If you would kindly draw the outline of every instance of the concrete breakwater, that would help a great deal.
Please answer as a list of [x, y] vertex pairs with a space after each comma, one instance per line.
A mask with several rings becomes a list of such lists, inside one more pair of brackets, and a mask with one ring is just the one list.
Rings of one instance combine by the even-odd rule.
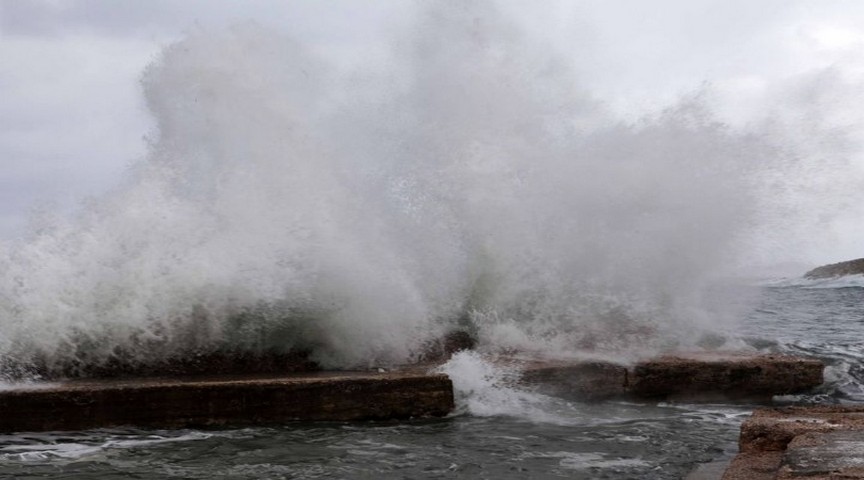
[[390, 373], [366, 372], [321, 372], [280, 375], [227, 375], [210, 377], [79, 380], [26, 388], [0, 391], [0, 432], [27, 431], [76, 430], [125, 425], [161, 428], [200, 427], [226, 425], [268, 425], [300, 420], [319, 421], [383, 420], [444, 416], [454, 409], [452, 383], [446, 375], [411, 371]]
[[630, 367], [603, 362], [559, 361], [527, 361], [523, 367], [523, 381], [536, 384], [539, 388], [552, 394], [580, 399], [597, 400], [619, 397], [697, 401], [732, 400], [745, 400], [765, 401], [776, 395], [803, 392], [823, 383], [823, 365], [821, 361], [785, 355], [759, 355], [731, 352], [681, 352], [639, 362]]
[[[125, 425], [172, 428], [193, 426], [277, 424], [296, 420], [319, 421], [382, 420], [445, 416], [455, 408], [452, 380], [435, 370], [435, 364], [402, 367], [391, 371], [347, 372], [307, 372], [276, 374], [245, 374], [185, 377], [76, 380], [0, 390], [0, 432], [72, 430]], [[686, 398], [690, 400], [726, 398], [766, 399], [773, 395], [806, 391], [822, 383], [823, 364], [816, 360], [779, 355], [752, 355], [733, 353], [690, 353], [664, 356], [627, 367], [606, 362], [573, 360], [497, 359], [522, 369], [522, 383], [553, 394], [588, 400], [621, 397], [641, 399]]]

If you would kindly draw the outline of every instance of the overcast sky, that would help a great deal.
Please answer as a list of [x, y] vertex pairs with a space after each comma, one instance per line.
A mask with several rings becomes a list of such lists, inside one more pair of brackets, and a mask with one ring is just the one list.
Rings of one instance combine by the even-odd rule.
[[[393, 32], [406, 25], [414, 4], [406, 1], [314, 0], [305, 1], [165, 0], [0, 0], [0, 239], [22, 236], [29, 212], [41, 205], [71, 206], [89, 196], [95, 196], [117, 184], [127, 166], [146, 154], [143, 136], [152, 133], [152, 120], [145, 108], [139, 82], [141, 72], [165, 46], [192, 30], [218, 28], [250, 19], [293, 35], [345, 69], [382, 58]], [[730, 124], [741, 125], [777, 112], [778, 97], [830, 70], [837, 95], [827, 97], [830, 121], [857, 126], [864, 62], [864, 2], [835, 0], [805, 1], [783, 0], [600, 0], [540, 2], [525, 0], [504, 5], [530, 34], [544, 40], [573, 66], [590, 92], [624, 118], [633, 118], [674, 101], [680, 96], [710, 83], [719, 115]], [[854, 209], [830, 223], [831, 236], [791, 260], [819, 262], [864, 256], [864, 221]]]

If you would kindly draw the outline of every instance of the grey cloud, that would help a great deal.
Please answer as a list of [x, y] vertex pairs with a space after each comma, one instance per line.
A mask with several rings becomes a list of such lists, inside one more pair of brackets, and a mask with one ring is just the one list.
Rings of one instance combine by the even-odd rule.
[[379, 25], [395, 12], [411, 7], [406, 3], [389, 0], [373, 2], [359, 2], [348, 0], [308, 0], [291, 2], [272, 0], [186, 0], [182, 1], [160, 0], [134, 1], [96, 0], [75, 0], [60, 2], [45, 0], [20, 1], [16, 0], [0, 0], [0, 33], [18, 35], [60, 36], [71, 33], [85, 32], [98, 35], [117, 36], [130, 36], [177, 35], [182, 32], [197, 27], [218, 27], [251, 19], [266, 24], [278, 24], [301, 36], [312, 36], [321, 41], [331, 41], [335, 38], [355, 36]]
[[112, 35], [134, 33], [144, 26], [164, 25], [164, 21], [172, 17], [159, 13], [166, 11], [167, 2], [156, 0], [145, 2], [90, 0], [81, 0], [69, 2], [53, 2], [42, 0], [28, 1], [0, 0], [0, 29], [5, 34], [47, 36], [59, 36], [71, 32], [86, 31]]
[[[362, 62], [369, 58], [369, 43], [385, 43], [389, 26], [405, 27], [407, 14], [418, 3], [401, 0], [140, 0], [0, 0], [0, 38], [34, 38], [59, 52], [52, 57], [23, 43], [15, 58], [0, 58], [0, 237], [20, 223], [27, 205], [42, 198], [66, 198], [56, 190], [72, 188], [77, 193], [100, 191], [110, 185], [121, 165], [143, 149], [139, 137], [146, 132], [135, 80], [137, 72], [121, 74], [117, 56], [133, 57], [122, 49], [98, 51], [92, 44], [81, 46], [99, 78], [129, 83], [127, 90], [103, 85], [85, 89], [95, 81], [76, 66], [60, 72], [51, 60], [63, 57], [74, 37], [88, 37], [83, 41], [139, 48], [140, 68], [158, 51], [157, 45], [171, 42], [195, 27], [216, 28], [250, 19], [274, 27], [309, 44]], [[798, 0], [671, 0], [645, 1], [582, 0], [537, 6], [539, 2], [510, 2], [516, 23], [526, 23], [568, 59], [583, 76], [580, 80], [597, 97], [622, 100], [629, 112], [643, 99], [662, 103], [708, 80], [750, 75], [771, 81], [803, 72], [814, 59], [798, 57], [787, 41], [801, 25], [823, 22], [860, 31], [864, 21], [864, 3], [859, 0], [828, 0], [817, 2]], [[11, 142], [13, 132], [34, 132], [33, 140]], [[94, 108], [99, 101], [116, 105], [116, 110]], [[535, 21], [518, 15], [520, 10], [535, 16]], [[99, 136], [115, 139], [111, 146]]]

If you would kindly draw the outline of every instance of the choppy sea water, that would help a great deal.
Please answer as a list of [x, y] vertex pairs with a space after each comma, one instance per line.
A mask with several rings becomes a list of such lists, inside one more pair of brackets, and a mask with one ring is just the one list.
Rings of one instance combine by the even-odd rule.
[[[393, 423], [298, 423], [279, 427], [214, 430], [170, 430], [108, 429], [74, 432], [0, 435], [0, 478], [216, 478], [239, 479], [362, 478], [472, 478], [681, 479], [698, 464], [734, 455], [739, 427], [754, 405], [645, 403], [616, 402], [585, 404], [478, 383], [461, 391], [459, 412], [446, 419]], [[776, 284], [758, 288], [756, 306], [739, 327], [739, 335], [756, 348], [818, 357], [826, 361], [826, 386], [811, 394], [774, 399], [779, 403], [843, 403], [864, 401], [864, 287], [847, 285]]]

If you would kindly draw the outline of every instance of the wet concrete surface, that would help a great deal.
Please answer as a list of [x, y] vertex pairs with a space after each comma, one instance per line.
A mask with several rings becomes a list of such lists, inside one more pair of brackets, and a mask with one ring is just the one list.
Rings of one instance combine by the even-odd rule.
[[783, 457], [782, 466], [778, 475], [778, 479], [795, 479], [864, 478], [864, 432], [854, 430], [823, 433], [809, 433], [798, 436], [790, 443]]
[[446, 375], [407, 371], [403, 372], [321, 372], [285, 375], [233, 375], [201, 377], [71, 381], [26, 388], [0, 391], [0, 432], [26, 431], [77, 430], [125, 425], [165, 428], [275, 424], [299, 420], [316, 421], [386, 420], [447, 415], [454, 407], [452, 383]]
[[824, 480], [831, 479], [864, 479], [864, 405], [832, 405], [827, 406], [771, 408], [758, 410], [742, 425], [739, 446], [740, 452], [723, 475], [722, 480], [754, 479], [790, 480], [795, 479]]
[[[390, 420], [448, 415], [454, 407], [454, 394], [451, 379], [435, 371], [435, 364], [402, 367], [389, 371], [335, 371], [130, 378], [75, 380], [0, 390], [0, 432], [25, 431], [74, 430], [125, 425], [167, 428], [249, 424], [253, 425], [276, 424], [298, 420], [317, 421]], [[818, 361], [778, 355], [752, 355], [736, 353], [682, 353], [649, 360], [629, 367], [608, 362], [577, 360], [508, 360], [523, 371], [522, 381], [556, 395], [588, 400], [622, 397], [653, 400], [662, 398], [717, 399], [752, 398], [805, 391], [822, 383], [822, 364]]]
[[540, 385], [543, 390], [551, 394], [584, 400], [598, 400], [623, 397], [641, 399], [688, 401], [718, 401], [743, 400], [769, 402], [772, 396], [803, 392], [823, 384], [824, 364], [818, 360], [782, 355], [758, 355], [734, 352], [686, 352], [667, 355], [637, 363], [629, 367], [601, 361], [528, 361], [523, 364], [523, 379], [528, 383]]

